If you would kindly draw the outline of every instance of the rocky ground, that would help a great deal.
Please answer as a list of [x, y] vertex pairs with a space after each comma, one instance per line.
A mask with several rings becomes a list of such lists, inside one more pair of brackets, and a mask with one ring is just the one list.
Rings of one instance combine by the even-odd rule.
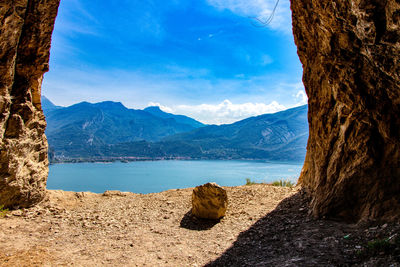
[[327, 220], [315, 220], [308, 216], [307, 198], [296, 189], [277, 187], [266, 185], [250, 185], [252, 186], [227, 187], [229, 202], [227, 214], [220, 222], [193, 219], [190, 214], [192, 189], [172, 190], [160, 193], [143, 195], [130, 193], [108, 192], [102, 194], [49, 191], [46, 201], [33, 208], [9, 212], [0, 219], [0, 266], [96, 266], [100, 265], [117, 266], [300, 266], [400, 266], [400, 223], [389, 224], [379, 223], [346, 224]]

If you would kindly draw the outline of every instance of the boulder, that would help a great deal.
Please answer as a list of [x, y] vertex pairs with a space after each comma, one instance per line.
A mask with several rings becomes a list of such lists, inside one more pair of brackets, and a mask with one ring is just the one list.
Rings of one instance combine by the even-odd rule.
[[216, 220], [221, 218], [225, 215], [228, 203], [228, 200], [226, 190], [221, 187], [215, 183], [208, 183], [203, 185], [195, 187], [192, 194], [192, 215], [198, 218], [208, 219], [212, 219]]

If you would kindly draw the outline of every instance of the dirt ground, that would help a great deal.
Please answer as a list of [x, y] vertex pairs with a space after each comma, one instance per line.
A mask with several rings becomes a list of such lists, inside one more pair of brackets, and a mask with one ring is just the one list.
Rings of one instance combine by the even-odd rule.
[[194, 219], [190, 214], [192, 189], [171, 190], [159, 193], [146, 195], [116, 192], [106, 192], [102, 194], [49, 191], [47, 199], [34, 208], [9, 212], [0, 221], [0, 266], [7, 266], [205, 266], [388, 266], [400, 266], [399, 222], [390, 224], [366, 223], [355, 225], [325, 220], [317, 220], [310, 217], [307, 210], [308, 199], [296, 189], [261, 185], [227, 187], [229, 206], [226, 216], [218, 222]]

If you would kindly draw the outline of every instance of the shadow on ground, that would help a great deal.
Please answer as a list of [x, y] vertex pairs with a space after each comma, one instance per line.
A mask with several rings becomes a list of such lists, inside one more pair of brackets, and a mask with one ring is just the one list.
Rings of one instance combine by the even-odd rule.
[[[369, 266], [400, 266], [396, 264], [399, 259], [392, 255], [384, 255], [382, 259], [372, 260], [364, 253], [368, 240], [382, 236], [387, 236], [400, 229], [398, 223], [392, 228], [391, 233], [383, 230], [377, 234], [369, 231], [374, 228], [379, 229], [379, 226], [347, 224], [333, 221], [312, 219], [308, 214], [308, 198], [300, 192], [280, 202], [277, 208], [258, 221], [247, 230], [241, 233], [231, 247], [227, 250], [216, 260], [207, 264], [206, 266], [348, 266], [352, 265]], [[390, 265], [387, 261], [394, 262], [395, 265]], [[366, 265], [361, 263], [368, 261]]]
[[180, 227], [192, 230], [202, 231], [211, 229], [211, 228], [221, 221], [219, 220], [215, 220], [199, 219], [192, 215], [191, 210], [189, 210], [184, 216], [181, 221], [180, 223]]

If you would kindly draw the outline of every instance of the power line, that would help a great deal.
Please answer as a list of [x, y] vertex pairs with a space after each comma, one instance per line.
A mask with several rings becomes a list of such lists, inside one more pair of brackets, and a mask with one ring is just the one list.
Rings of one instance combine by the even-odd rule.
[[258, 17], [248, 17], [250, 18], [257, 21], [259, 24], [252, 22], [252, 25], [256, 27], [265, 27], [271, 23], [273, 19], [276, 12], [276, 10], [280, 0], [277, 0], [270, 16], [265, 20], [263, 20]]

